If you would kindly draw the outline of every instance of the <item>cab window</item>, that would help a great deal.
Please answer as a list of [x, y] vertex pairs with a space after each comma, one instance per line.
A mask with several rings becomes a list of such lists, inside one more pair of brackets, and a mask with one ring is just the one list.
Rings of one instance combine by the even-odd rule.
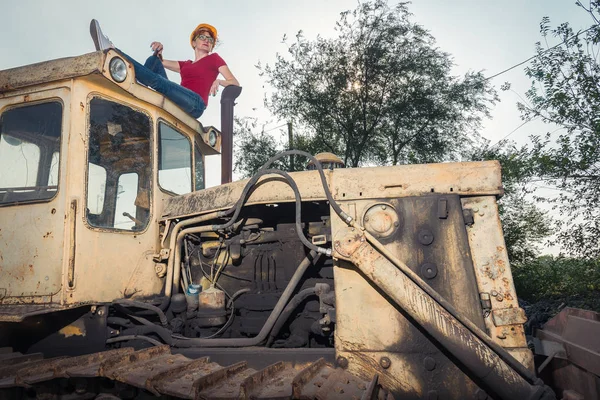
[[0, 115], [0, 205], [45, 201], [53, 198], [58, 191], [58, 168], [60, 160], [60, 142], [62, 126], [62, 104], [58, 102], [47, 102], [8, 109]]
[[86, 217], [89, 224], [94, 227], [115, 229], [129, 231], [141, 231], [148, 225], [150, 217], [151, 177], [151, 121], [147, 115], [122, 104], [96, 97], [90, 101], [89, 141], [88, 156]]
[[192, 163], [191, 142], [187, 137], [172, 127], [161, 121], [159, 124], [159, 162], [158, 181], [161, 188], [174, 194], [184, 194], [192, 191]]

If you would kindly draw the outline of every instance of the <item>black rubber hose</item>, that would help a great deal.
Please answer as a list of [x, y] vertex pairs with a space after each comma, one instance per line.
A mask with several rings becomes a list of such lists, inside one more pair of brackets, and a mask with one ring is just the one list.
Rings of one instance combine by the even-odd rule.
[[141, 335], [146, 335], [150, 333], [154, 333], [162, 339], [164, 343], [171, 345], [174, 339], [171, 337], [172, 332], [165, 328], [155, 325], [151, 326], [144, 325], [122, 330], [120, 336]]
[[337, 203], [333, 198], [329, 189], [323, 170], [321, 163], [311, 154], [303, 151], [297, 150], [289, 150], [277, 154], [269, 159], [259, 170], [260, 171], [266, 169], [275, 161], [283, 157], [290, 155], [300, 155], [308, 158], [313, 161], [317, 170], [318, 170], [323, 188], [326, 196], [330, 204], [334, 209], [339, 216], [347, 223], [351, 222], [354, 219], [347, 214], [346, 214]]
[[108, 344], [125, 341], [136, 340], [143, 340], [148, 342], [156, 346], [160, 346], [164, 344], [155, 339], [146, 336], [140, 335], [128, 335], [126, 336], [120, 336], [112, 338], [106, 340], [107, 345]]
[[293, 275], [266, 322], [257, 336], [250, 338], [228, 338], [208, 339], [202, 338], [180, 339], [174, 339], [172, 346], [181, 348], [202, 347], [244, 347], [255, 346], [263, 342], [267, 337], [300, 281], [309, 266], [315, 264], [319, 256], [315, 251], [311, 251], [300, 264]]
[[112, 303], [118, 304], [122, 306], [129, 307], [135, 307], [144, 309], [149, 310], [157, 314], [160, 320], [162, 326], [167, 327], [168, 323], [166, 316], [163, 311], [159, 307], [146, 303], [132, 300], [124, 299], [117, 299]]
[[122, 327], [126, 327], [126, 328], [134, 326], [134, 325], [129, 319], [118, 317], [108, 317], [107, 320], [107, 324], [112, 325], [117, 325]]
[[295, 295], [280, 315], [272, 329], [267, 342], [266, 347], [270, 347], [283, 326], [289, 318], [293, 311], [307, 298], [315, 294], [316, 288], [310, 288], [304, 289]]
[[273, 169], [265, 169], [258, 171], [246, 185], [238, 201], [235, 206], [235, 210], [234, 214], [227, 223], [220, 225], [214, 225], [210, 228], [215, 231], [227, 229], [233, 225], [239, 216], [243, 205], [246, 201], [249, 190], [253, 187], [261, 176], [271, 174], [279, 175], [285, 178], [287, 182], [294, 192], [295, 198], [295, 222], [297, 234], [304, 245], [310, 249], [322, 254], [331, 255], [331, 249], [327, 249], [316, 246], [307, 239], [303, 233], [301, 223], [301, 198], [299, 190], [296, 183], [287, 172]]
[[[169, 305], [171, 300], [169, 296], [165, 296], [161, 298], [161, 302], [157, 307], [164, 312], [165, 311], [166, 311]], [[142, 310], [144, 311], [139, 311], [135, 312], [135, 315], [142, 316], [149, 316], [154, 315], [157, 313], [151, 310]]]

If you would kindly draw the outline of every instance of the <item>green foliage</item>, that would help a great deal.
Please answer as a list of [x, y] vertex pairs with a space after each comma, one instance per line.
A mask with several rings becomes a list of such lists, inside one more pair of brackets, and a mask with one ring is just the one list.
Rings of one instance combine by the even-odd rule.
[[[583, 32], [575, 33], [567, 22], [551, 29], [549, 18], [542, 19], [541, 30], [543, 41], [536, 44], [537, 56], [526, 69], [526, 73], [533, 83], [526, 95], [528, 102], [518, 104], [524, 119], [539, 118], [546, 123], [558, 125], [560, 134], [556, 137], [551, 133], [533, 138], [532, 158], [536, 164], [536, 174], [548, 183], [563, 191], [557, 198], [538, 198], [550, 203], [562, 214], [567, 217], [565, 221], [558, 221], [558, 239], [565, 250], [571, 254], [592, 260], [600, 257], [600, 247], [597, 240], [600, 235], [600, 207], [598, 201], [600, 197], [600, 66], [597, 58], [600, 52], [600, 28], [596, 15], [600, 10], [600, 3], [594, 0], [590, 5], [590, 9], [586, 9], [595, 20], [595, 24]], [[550, 46], [547, 41], [551, 36], [565, 43], [560, 46]]]
[[452, 76], [450, 71], [453, 64], [450, 56], [437, 48], [433, 37], [422, 27], [411, 22], [406, 2], [391, 8], [382, 0], [360, 2], [355, 10], [343, 12], [336, 25], [337, 37], [327, 39], [320, 36], [310, 41], [300, 32], [296, 35], [295, 42], [288, 46], [288, 56], [278, 55], [274, 65], [258, 66], [274, 91], [265, 101], [266, 105], [276, 117], [288, 121], [293, 121], [300, 144], [313, 152], [329, 151], [339, 155], [348, 166], [356, 167], [364, 163], [386, 164], [421, 163], [457, 159], [462, 156], [463, 150], [480, 139], [477, 133], [482, 118], [488, 115], [488, 107], [496, 101], [495, 93], [481, 73], [468, 72], [463, 78]]
[[508, 143], [502, 147], [488, 148], [480, 154], [475, 154], [474, 159], [482, 160], [498, 160], [502, 168], [502, 178], [505, 194], [498, 202], [499, 212], [504, 234], [507, 251], [511, 265], [517, 265], [533, 261], [540, 253], [540, 246], [547, 237], [551, 235], [552, 219], [543, 211], [536, 206], [527, 196], [530, 192], [527, 188], [527, 183], [535, 174], [535, 166], [527, 148], [517, 148], [514, 144]]
[[528, 301], [538, 301], [542, 299], [557, 298], [565, 298], [573, 296], [588, 297], [600, 299], [600, 260], [588, 260], [547, 256], [543, 256], [529, 262], [511, 266], [516, 289], [519, 296]]
[[273, 137], [264, 132], [256, 133], [257, 129], [257, 123], [255, 119], [249, 118], [240, 119], [236, 117], [234, 127], [234, 140], [236, 148], [234, 168], [236, 172], [240, 173], [245, 177], [250, 177], [263, 165], [267, 162], [267, 160], [278, 152], [278, 144]]

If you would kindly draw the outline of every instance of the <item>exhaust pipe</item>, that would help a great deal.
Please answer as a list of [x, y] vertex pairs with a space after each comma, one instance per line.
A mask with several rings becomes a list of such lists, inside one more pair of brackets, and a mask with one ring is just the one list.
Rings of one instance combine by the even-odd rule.
[[233, 126], [235, 99], [240, 95], [242, 88], [239, 86], [229, 85], [223, 91], [221, 97], [221, 134], [222, 138], [221, 147], [221, 184], [230, 183], [232, 179], [233, 136]]

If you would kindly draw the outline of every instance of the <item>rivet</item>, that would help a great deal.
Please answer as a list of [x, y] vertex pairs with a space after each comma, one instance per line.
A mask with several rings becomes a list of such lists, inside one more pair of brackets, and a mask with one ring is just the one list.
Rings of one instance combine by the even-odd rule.
[[436, 362], [435, 359], [429, 356], [428, 356], [424, 358], [423, 363], [425, 368], [429, 371], [430, 371], [434, 370], [436, 366]]
[[380, 364], [382, 368], [387, 369], [391, 366], [391, 360], [387, 357], [382, 357], [380, 360]]
[[484, 217], [483, 216], [485, 215], [484, 212], [480, 212], [479, 215], [480, 216]]
[[384, 205], [381, 206], [382, 210], [386, 210], [388, 208]]
[[477, 400], [485, 400], [489, 397], [488, 396], [482, 389], [478, 389], [475, 394]]
[[473, 207], [472, 210], [475, 214], [476, 213], [479, 211], [478, 207]]
[[496, 297], [498, 294], [499, 293], [495, 290], [492, 290], [491, 292], [491, 296]]
[[349, 363], [347, 358], [343, 357], [344, 356], [339, 356], [337, 359], [337, 363], [339, 367], [344, 368], [344, 369], [347, 368]]

